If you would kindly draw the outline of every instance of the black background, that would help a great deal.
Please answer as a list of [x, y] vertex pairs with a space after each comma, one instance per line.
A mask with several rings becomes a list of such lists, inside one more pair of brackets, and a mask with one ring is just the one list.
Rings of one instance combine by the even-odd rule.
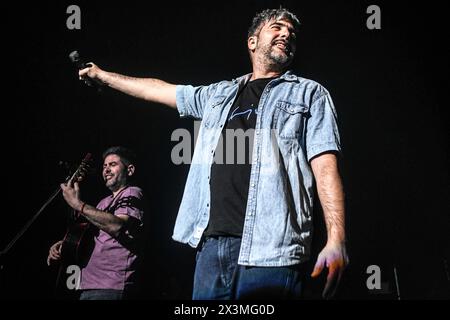
[[[133, 148], [140, 154], [139, 181], [148, 198], [147, 225], [148, 231], [146, 299], [190, 299], [195, 250], [170, 239], [189, 166], [171, 163], [171, 150], [179, 142], [171, 141], [171, 133], [178, 128], [193, 129], [193, 121], [179, 118], [177, 112], [160, 105], [147, 103], [108, 89], [99, 93], [80, 82], [67, 54], [77, 49], [86, 60], [92, 60], [104, 69], [138, 77], [155, 77], [174, 83], [200, 85], [236, 77], [252, 71], [246, 48], [246, 31], [254, 14], [264, 8], [282, 5], [298, 15], [302, 23], [296, 58], [292, 67], [299, 75], [316, 80], [330, 91], [338, 111], [344, 154], [342, 170], [346, 192], [348, 248], [351, 261], [337, 299], [396, 299], [395, 268], [402, 299], [448, 299], [449, 227], [448, 68], [448, 32], [446, 12], [437, 0], [415, 5], [411, 2], [323, 1], [253, 1], [120, 2], [71, 2], [65, 1], [8, 5], [3, 12], [2, 78], [3, 100], [1, 133], [3, 141], [2, 166], [4, 204], [0, 227], [0, 248], [4, 248], [65, 178], [66, 172], [58, 163], [62, 160], [77, 165], [86, 152], [92, 152], [100, 169], [101, 153], [107, 146], [123, 144]], [[43, 213], [4, 259], [1, 274], [1, 296], [7, 298], [53, 299], [54, 270], [45, 265], [48, 247], [64, 235], [66, 206], [59, 196]], [[108, 192], [101, 182], [99, 171], [83, 185], [83, 198], [93, 205]], [[368, 265], [379, 265], [382, 273], [383, 291], [369, 291], [366, 286]], [[75, 3], [81, 7], [81, 30], [70, 30], [66, 27], [67, 7]], [[367, 8], [372, 3], [381, 7], [381, 31], [366, 28]], [[315, 255], [319, 252], [324, 240], [320, 235], [324, 221], [316, 219]], [[308, 282], [307, 293], [310, 298], [319, 298], [322, 281]]]

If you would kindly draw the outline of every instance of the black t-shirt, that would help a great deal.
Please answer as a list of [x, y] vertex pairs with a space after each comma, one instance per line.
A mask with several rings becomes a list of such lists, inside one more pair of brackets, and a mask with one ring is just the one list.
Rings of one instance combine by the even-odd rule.
[[256, 123], [256, 115], [260, 98], [265, 86], [274, 78], [264, 78], [249, 82], [240, 90], [239, 94], [229, 112], [220, 140], [216, 149], [214, 161], [211, 168], [210, 190], [211, 198], [210, 218], [208, 227], [205, 231], [205, 236], [242, 236], [249, 186], [254, 135], [254, 131]]

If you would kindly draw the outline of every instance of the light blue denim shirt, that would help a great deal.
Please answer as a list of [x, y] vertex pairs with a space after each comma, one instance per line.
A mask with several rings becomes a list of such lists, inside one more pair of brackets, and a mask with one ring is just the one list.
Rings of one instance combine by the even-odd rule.
[[[309, 162], [314, 156], [327, 151], [340, 151], [340, 145], [336, 112], [329, 92], [319, 84], [311, 80], [299, 77], [288, 71], [280, 77], [269, 82], [261, 96], [257, 112], [249, 190], [239, 259], [238, 263], [242, 265], [259, 266], [288, 266], [306, 261], [309, 256], [312, 231], [312, 211], [314, 191], [314, 178]], [[198, 134], [191, 165], [174, 229], [173, 239], [196, 248], [208, 224], [210, 207], [210, 172], [215, 150], [228, 114], [237, 94], [239, 86], [250, 79], [251, 73], [231, 81], [224, 81], [207, 86], [198, 87], [179, 85], [176, 89], [176, 97], [177, 107], [181, 117], [191, 117], [202, 120]]]

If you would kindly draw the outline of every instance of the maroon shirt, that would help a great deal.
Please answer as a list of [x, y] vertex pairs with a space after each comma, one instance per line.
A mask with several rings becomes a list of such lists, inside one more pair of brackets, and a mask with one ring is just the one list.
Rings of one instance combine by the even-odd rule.
[[[136, 262], [137, 256], [122, 245], [114, 238], [104, 231], [100, 230], [98, 235], [95, 238], [95, 245], [92, 254], [86, 267], [82, 269], [81, 284], [81, 289], [108, 289], [123, 290], [125, 286], [131, 284], [131, 277], [136, 271]], [[137, 219], [142, 223], [143, 215], [143, 210], [142, 205], [135, 205], [142, 203], [143, 196], [142, 191], [139, 187], [129, 186], [123, 190], [114, 198], [112, 195], [101, 200], [97, 206], [98, 210], [108, 211], [117, 215], [128, 215]], [[132, 199], [132, 202], [126, 201]]]

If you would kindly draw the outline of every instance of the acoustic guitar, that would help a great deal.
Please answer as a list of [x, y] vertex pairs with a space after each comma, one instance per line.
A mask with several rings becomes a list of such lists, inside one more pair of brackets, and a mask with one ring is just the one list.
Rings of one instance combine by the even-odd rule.
[[[94, 234], [97, 230], [78, 212], [72, 209], [68, 218], [68, 224], [66, 233], [62, 241], [61, 250], [61, 257], [55, 289], [58, 294], [67, 291], [66, 282], [68, 267], [74, 265], [81, 269], [87, 264], [94, 246]], [[78, 167], [73, 174], [68, 176], [65, 181], [66, 184], [71, 180], [80, 183], [85, 179], [89, 171], [92, 160], [92, 156], [89, 152], [83, 159]]]

